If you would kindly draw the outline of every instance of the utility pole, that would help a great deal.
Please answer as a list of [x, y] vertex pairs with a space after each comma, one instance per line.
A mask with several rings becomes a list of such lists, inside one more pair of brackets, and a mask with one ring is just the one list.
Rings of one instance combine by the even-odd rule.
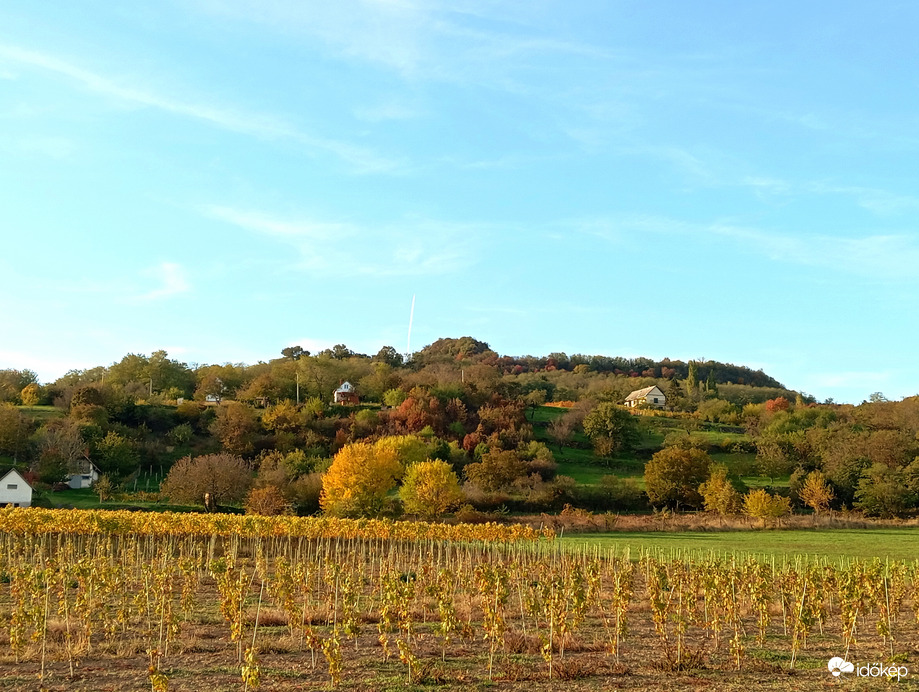
[[153, 391], [153, 380], [151, 376], [149, 383], [149, 395], [152, 399]]
[[299, 371], [297, 371], [296, 376], [296, 402], [299, 407], [300, 404], [300, 400], [299, 375]]

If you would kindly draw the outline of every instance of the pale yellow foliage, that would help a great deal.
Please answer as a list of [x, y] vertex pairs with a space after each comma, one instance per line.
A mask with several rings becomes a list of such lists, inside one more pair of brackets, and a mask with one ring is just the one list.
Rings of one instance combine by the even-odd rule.
[[727, 468], [716, 464], [713, 468], [710, 478], [699, 486], [699, 491], [703, 498], [705, 510], [722, 515], [738, 514], [742, 506], [742, 498], [728, 478]]
[[828, 511], [830, 504], [834, 498], [834, 494], [825, 477], [820, 471], [813, 471], [807, 476], [799, 494], [801, 500], [818, 514]]
[[415, 514], [427, 519], [431, 519], [445, 513], [458, 506], [465, 498], [456, 475], [446, 462], [438, 460], [415, 463], [407, 468], [400, 494], [405, 511], [410, 514]]
[[767, 519], [772, 518], [778, 519], [791, 513], [791, 507], [790, 500], [786, 497], [770, 494], [761, 488], [750, 492], [744, 497], [744, 511], [749, 517], [760, 518], [765, 526]]

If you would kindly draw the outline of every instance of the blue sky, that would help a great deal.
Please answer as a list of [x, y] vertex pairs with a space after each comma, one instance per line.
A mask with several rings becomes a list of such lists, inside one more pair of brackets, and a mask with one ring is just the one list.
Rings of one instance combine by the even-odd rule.
[[32, 368], [48, 381], [75, 367], [89, 367], [160, 348], [189, 363], [265, 360], [294, 342], [314, 351], [340, 342], [367, 353], [389, 343], [404, 351], [411, 295], [417, 295], [412, 342], [417, 348], [442, 336], [475, 336], [503, 354], [577, 353], [723, 360], [763, 369], [791, 388], [855, 403], [877, 390], [894, 399], [919, 393], [919, 368], [914, 364], [919, 256], [919, 123], [916, 27], [919, 5], [902, 2], [568, 2], [197, 0], [132, 3], [12, 0], [0, 7], [0, 367]]

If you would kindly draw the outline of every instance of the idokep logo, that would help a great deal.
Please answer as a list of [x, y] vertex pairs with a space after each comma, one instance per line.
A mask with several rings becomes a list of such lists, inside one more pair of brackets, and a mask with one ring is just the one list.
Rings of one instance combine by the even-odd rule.
[[834, 677], [838, 677], [843, 673], [849, 673], [854, 672], [855, 668], [854, 664], [845, 660], [840, 657], [832, 657], [828, 663], [828, 668]]
[[828, 668], [834, 677], [838, 677], [845, 673], [851, 673], [855, 672], [858, 677], [886, 677], [890, 679], [896, 678], [898, 682], [903, 678], [908, 676], [909, 672], [907, 666], [885, 666], [881, 664], [874, 663], [857, 667], [852, 663], [847, 661], [840, 657], [832, 657], [828, 663]]

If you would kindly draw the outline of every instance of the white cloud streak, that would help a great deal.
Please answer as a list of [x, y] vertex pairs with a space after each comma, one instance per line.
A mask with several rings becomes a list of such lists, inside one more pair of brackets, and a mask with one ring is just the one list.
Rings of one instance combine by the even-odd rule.
[[919, 238], [905, 234], [878, 234], [849, 237], [771, 232], [730, 223], [716, 222], [709, 224], [688, 223], [677, 219], [651, 215], [638, 215], [616, 218], [595, 218], [579, 219], [568, 224], [582, 233], [617, 243], [624, 238], [646, 233], [683, 236], [711, 241], [732, 242], [742, 250], [763, 256], [772, 261], [830, 269], [838, 273], [862, 276], [878, 283], [900, 282], [919, 279], [915, 268], [919, 265]]
[[295, 248], [301, 256], [296, 268], [320, 275], [347, 274], [353, 276], [386, 277], [437, 275], [452, 273], [472, 263], [471, 249], [476, 245], [476, 236], [482, 227], [469, 224], [454, 224], [422, 219], [371, 227], [352, 223], [318, 221], [311, 219], [291, 219], [259, 211], [238, 209], [222, 205], [205, 205], [198, 209], [203, 215], [264, 236], [268, 236]]
[[186, 100], [159, 94], [147, 89], [124, 85], [113, 79], [52, 55], [5, 44], [0, 44], [0, 58], [67, 78], [89, 90], [125, 103], [152, 108], [175, 115], [194, 119], [224, 130], [265, 139], [285, 139], [294, 141], [313, 151], [331, 154], [349, 164], [359, 173], [391, 172], [401, 167], [401, 163], [380, 156], [368, 149], [340, 140], [308, 135], [276, 116]]
[[138, 296], [134, 300], [143, 302], [160, 300], [189, 292], [192, 287], [186, 278], [184, 269], [180, 265], [170, 262], [164, 262], [145, 273], [154, 277], [160, 284], [157, 288]]

